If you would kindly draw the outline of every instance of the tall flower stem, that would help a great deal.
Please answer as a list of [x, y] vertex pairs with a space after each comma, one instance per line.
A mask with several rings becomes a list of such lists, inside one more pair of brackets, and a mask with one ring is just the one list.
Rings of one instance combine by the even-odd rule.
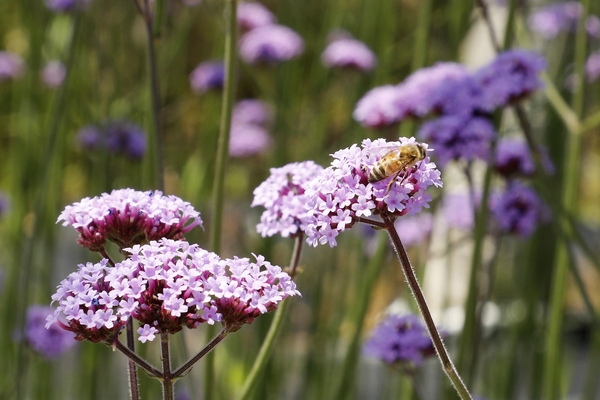
[[[280, 331], [289, 306], [290, 301], [289, 299], [281, 304], [276, 312], [268, 332], [255, 360], [251, 370], [244, 383], [241, 393], [237, 399], [244, 400], [248, 399], [270, 357], [275, 341]], [[293, 279], [296, 273], [302, 249], [302, 245], [304, 240], [304, 234], [301, 232], [295, 239], [295, 244], [290, 264], [290, 277]]]
[[[234, 74], [236, 63], [236, 56], [235, 47], [237, 32], [237, 0], [226, 0], [226, 26], [225, 49], [225, 76], [223, 92], [221, 116], [214, 181], [212, 192], [213, 198], [212, 222], [210, 236], [210, 243], [212, 251], [218, 253], [220, 248], [222, 218], [224, 199], [224, 189], [225, 169], [227, 164], [232, 108], [234, 97]], [[205, 362], [204, 385], [204, 400], [210, 400], [214, 399], [214, 354], [209, 354], [206, 358]], [[214, 329], [210, 328], [206, 330], [209, 337], [214, 335]]]
[[434, 347], [442, 365], [444, 371], [450, 380], [457, 392], [461, 400], [473, 399], [453, 364], [446, 349], [440, 334], [435, 325], [425, 298], [409, 259], [405, 249], [397, 232], [392, 219], [387, 216], [382, 216], [383, 220], [397, 255], [411, 291], [416, 301], [420, 311], [423, 317]]
[[162, 374], [161, 378], [163, 390], [163, 400], [174, 400], [174, 378], [171, 369], [170, 348], [169, 333], [161, 333], [161, 346]]

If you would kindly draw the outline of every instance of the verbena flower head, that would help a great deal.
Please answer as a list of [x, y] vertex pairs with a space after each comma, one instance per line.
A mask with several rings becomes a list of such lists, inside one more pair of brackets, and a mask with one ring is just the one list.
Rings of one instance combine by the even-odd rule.
[[581, 14], [582, 10], [582, 5], [577, 1], [570, 1], [553, 4], [543, 7], [530, 15], [527, 21], [529, 28], [533, 31], [537, 32], [546, 39], [551, 39], [557, 36], [560, 32], [574, 29]]
[[353, 118], [364, 126], [377, 129], [386, 127], [397, 123], [403, 119], [404, 115], [400, 106], [400, 94], [397, 86], [393, 85], [387, 85], [376, 87], [368, 91], [357, 103], [353, 113]]
[[489, 64], [481, 69], [476, 73], [475, 78], [483, 88], [483, 108], [491, 110], [497, 107], [504, 107], [510, 103], [521, 99], [528, 96], [543, 86], [542, 80], [538, 76], [545, 67], [545, 61], [543, 57], [537, 53], [520, 49], [513, 49], [501, 53]]
[[[498, 173], [506, 177], [511, 177], [516, 175], [527, 176], [533, 175], [535, 171], [535, 164], [533, 160], [527, 144], [523, 139], [517, 138], [503, 138], [497, 142], [496, 153], [495, 168]], [[544, 169], [549, 173], [554, 172], [554, 167], [548, 155], [546, 148], [540, 148]]]
[[329, 43], [321, 56], [321, 60], [326, 67], [331, 68], [336, 67], [340, 68], [355, 69], [363, 72], [367, 72], [373, 69], [377, 62], [375, 54], [361, 41], [351, 38], [340, 38]]
[[78, 146], [86, 150], [95, 150], [103, 147], [103, 134], [102, 129], [98, 126], [91, 124], [86, 125], [79, 129], [75, 136], [75, 141]]
[[[424, 191], [430, 186], [442, 186], [439, 169], [427, 157], [410, 168], [397, 175], [393, 174], [377, 182], [369, 183], [369, 175], [371, 170], [381, 158], [391, 151], [396, 151], [402, 146], [416, 144], [415, 138], [401, 138], [395, 142], [387, 142], [381, 138], [376, 140], [364, 139], [360, 147], [355, 145], [332, 154], [334, 161], [314, 179], [306, 185], [306, 193], [308, 212], [306, 223], [307, 242], [314, 246], [327, 243], [333, 248], [336, 244], [336, 238], [339, 233], [351, 227], [357, 222], [359, 217], [367, 218], [373, 215], [383, 215], [393, 218], [407, 214], [417, 214], [423, 207], [427, 207], [431, 197]], [[421, 145], [427, 150], [427, 144]], [[395, 178], [394, 182], [390, 184], [390, 180]]]
[[48, 9], [54, 12], [60, 13], [63, 12], [80, 11], [84, 11], [88, 7], [92, 0], [46, 0], [45, 2]]
[[63, 329], [61, 329], [57, 324], [45, 329], [46, 317], [54, 311], [51, 307], [39, 305], [28, 306], [26, 317], [24, 337], [31, 348], [36, 352], [48, 359], [53, 359], [63, 354], [75, 345], [74, 334]]
[[[152, 341], [158, 333], [177, 333], [185, 327], [193, 329], [205, 322], [212, 324], [221, 321], [229, 331], [237, 331], [242, 325], [252, 323], [256, 317], [276, 309], [279, 302], [290, 296], [299, 295], [291, 278], [277, 266], [272, 265], [261, 256], [256, 256], [256, 263], [246, 258], [221, 259], [215, 254], [183, 241], [163, 239], [125, 249], [131, 256], [110, 269], [106, 265], [106, 260], [97, 264], [80, 265], [79, 271], [72, 274], [60, 284], [52, 300], [59, 304], [54, 314], [48, 317], [47, 328], [57, 324], [63, 328], [77, 333], [77, 339], [109, 343], [130, 316], [140, 322], [139, 341]], [[60, 322], [61, 315], [65, 317], [69, 324]]]
[[[474, 224], [476, 210], [475, 210], [471, 196], [466, 193], [448, 193], [443, 196], [441, 211], [449, 227], [458, 229], [464, 231], [472, 231]], [[481, 201], [481, 193], [476, 191], [475, 196], [476, 207], [479, 208]]]
[[121, 249], [161, 238], [180, 239], [182, 235], [197, 226], [202, 226], [200, 215], [190, 204], [173, 195], [165, 196], [159, 191], [142, 192], [131, 189], [120, 189], [92, 198], [86, 198], [67, 207], [59, 216], [57, 222], [64, 221], [63, 226], [71, 225], [79, 234], [78, 243], [93, 251], [100, 251], [108, 240], [118, 244]]
[[241, 59], [249, 64], [264, 63], [272, 64], [290, 60], [295, 58], [304, 52], [304, 41], [296, 32], [286, 26], [278, 25], [266, 25], [252, 30], [246, 33], [240, 38], [239, 45], [239, 51]]
[[7, 51], [0, 51], [0, 82], [15, 79], [21, 76], [24, 72], [25, 64], [22, 58], [18, 55], [14, 53]]
[[66, 76], [66, 67], [59, 61], [55, 60], [47, 63], [44, 67], [42, 73], [42, 78], [44, 82], [48, 87], [52, 88], [56, 88], [60, 86]]
[[253, 124], [233, 123], [231, 127], [229, 145], [229, 155], [232, 157], [246, 157], [265, 152], [272, 146], [272, 139], [269, 133], [261, 126]]
[[261, 221], [257, 226], [257, 231], [264, 237], [279, 234], [284, 237], [294, 237], [306, 229], [305, 220], [307, 216], [305, 190], [306, 185], [322, 171], [324, 168], [310, 160], [297, 163], [291, 163], [279, 168], [271, 168], [269, 177], [254, 190], [254, 198], [251, 207], [262, 206], [266, 208], [261, 217]]
[[517, 182], [514, 181], [509, 183], [505, 191], [493, 195], [490, 200], [490, 209], [495, 221], [501, 232], [512, 234], [525, 238], [531, 235], [539, 225], [548, 219], [548, 212], [545, 206], [534, 190]]
[[207, 61], [201, 63], [190, 73], [189, 77], [191, 86], [194, 91], [201, 94], [211, 90], [219, 90], [223, 88], [225, 76], [225, 69], [223, 61]]
[[600, 38], [600, 19], [598, 16], [594, 15], [589, 15], [585, 22], [585, 26], [588, 34], [592, 37], [596, 39]]
[[275, 24], [277, 21], [275, 15], [262, 4], [257, 2], [239, 2], [237, 9], [237, 22], [241, 29], [248, 31], [263, 26]]
[[271, 121], [273, 117], [273, 112], [269, 105], [263, 101], [256, 99], [245, 99], [236, 103], [236, 104], [232, 111], [232, 124], [250, 124], [262, 126], [268, 125]]
[[600, 76], [600, 52], [596, 52], [591, 54], [586, 61], [585, 68], [587, 79], [590, 83], [596, 81]]
[[140, 159], [144, 156], [146, 149], [146, 136], [144, 130], [138, 125], [129, 121], [110, 121], [105, 124], [104, 130], [105, 132], [104, 136], [105, 144], [110, 153], [123, 154], [129, 158], [134, 159]]
[[434, 347], [425, 327], [420, 321], [416, 315], [408, 315], [402, 316], [394, 315], [390, 315], [374, 330], [369, 340], [365, 343], [363, 351], [367, 355], [377, 358], [390, 365], [394, 365], [399, 364], [405, 367], [412, 368], [420, 365], [425, 357], [435, 354]]
[[399, 219], [395, 222], [395, 226], [404, 246], [408, 247], [417, 245], [423, 242], [429, 238], [431, 234], [433, 226], [433, 217], [431, 213], [426, 212], [411, 216], [405, 216]]
[[418, 133], [418, 137], [422, 140], [427, 141], [435, 150], [435, 158], [442, 168], [450, 161], [460, 159], [470, 161], [477, 159], [489, 160], [489, 148], [491, 140], [495, 138], [496, 134], [495, 128], [487, 118], [479, 117], [467, 117], [451, 115], [441, 117], [426, 123], [421, 126]]

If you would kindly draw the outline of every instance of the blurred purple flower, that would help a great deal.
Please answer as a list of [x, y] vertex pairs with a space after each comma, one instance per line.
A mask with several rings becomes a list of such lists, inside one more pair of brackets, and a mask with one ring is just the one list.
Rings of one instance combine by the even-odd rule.
[[[355, 144], [348, 148], [340, 150], [331, 155], [334, 159], [329, 167], [325, 169], [316, 177], [307, 184], [305, 193], [308, 212], [306, 223], [307, 242], [313, 246], [327, 243], [331, 248], [337, 245], [336, 236], [341, 232], [352, 227], [360, 217], [367, 218], [373, 215], [384, 215], [393, 218], [407, 214], [413, 215], [421, 211], [423, 207], [427, 208], [431, 197], [424, 191], [430, 186], [442, 186], [440, 172], [428, 157], [397, 176], [387, 178], [377, 182], [369, 183], [369, 172], [385, 153], [405, 145], [416, 143], [414, 138], [401, 138], [395, 142], [387, 142], [381, 138], [376, 140], [364, 139], [360, 148]], [[396, 179], [389, 186], [391, 178]], [[427, 150], [427, 143], [422, 145]]]
[[99, 197], [87, 198], [66, 207], [58, 217], [57, 222], [63, 221], [63, 226], [71, 225], [79, 234], [78, 243], [92, 251], [98, 251], [103, 249], [107, 240], [116, 243], [121, 248], [162, 238], [179, 239], [187, 232], [197, 226], [202, 226], [200, 215], [190, 204], [173, 195], [165, 196], [159, 191], [151, 191], [143, 192], [130, 189], [113, 190], [110, 194], [105, 192]]
[[576, 1], [569, 1], [567, 2], [557, 3], [543, 7], [530, 15], [527, 22], [530, 29], [539, 33], [546, 39], [551, 39], [555, 37], [562, 31], [570, 30], [574, 28], [582, 11], [582, 7], [580, 3]]
[[135, 123], [127, 121], [109, 121], [105, 128], [105, 141], [107, 149], [111, 152], [116, 153], [121, 153], [132, 159], [140, 159], [144, 156], [146, 148], [146, 142], [145, 133], [143, 129]]
[[377, 62], [375, 54], [361, 41], [351, 38], [340, 38], [329, 43], [321, 56], [322, 61], [325, 66], [329, 68], [337, 67], [340, 68], [355, 69], [363, 72], [367, 72], [373, 69]]
[[403, 316], [393, 315], [389, 315], [382, 323], [375, 328], [370, 338], [364, 345], [363, 352], [369, 356], [375, 357], [390, 365], [401, 364], [405, 367], [412, 368], [419, 366], [425, 357], [430, 356], [435, 354], [433, 344], [427, 332], [426, 328], [416, 315], [407, 315]]
[[237, 10], [237, 22], [241, 29], [247, 31], [264, 26], [276, 24], [277, 20], [274, 14], [262, 4], [257, 2], [239, 2]]
[[54, 310], [48, 306], [34, 305], [28, 307], [27, 311], [25, 329], [24, 335], [27, 342], [32, 349], [47, 359], [53, 359], [61, 355], [76, 344], [75, 337], [73, 333], [61, 329], [58, 325], [54, 325], [47, 329], [45, 327], [46, 319]]
[[548, 211], [534, 190], [517, 182], [511, 181], [503, 192], [495, 193], [490, 199], [490, 209], [496, 223], [501, 231], [508, 234], [515, 234], [523, 238], [530, 236], [539, 225], [548, 219]]
[[79, 129], [75, 137], [76, 143], [82, 148], [86, 150], [94, 150], [99, 148], [103, 146], [103, 133], [100, 127], [93, 125], [86, 125]]
[[418, 135], [419, 139], [428, 142], [434, 150], [434, 156], [442, 168], [450, 161], [461, 159], [469, 161], [476, 159], [482, 159], [487, 161], [489, 158], [489, 148], [491, 140], [495, 138], [496, 134], [495, 128], [487, 118], [475, 117], [465, 119], [464, 117], [450, 115], [441, 117], [426, 123], [421, 126]]
[[255, 99], [245, 99], [236, 103], [236, 104], [232, 112], [232, 124], [250, 124], [262, 126], [268, 125], [271, 121], [273, 116], [273, 112], [269, 105], [263, 101]]
[[585, 23], [586, 29], [588, 34], [592, 37], [596, 39], [600, 38], [600, 18], [597, 17], [599, 16], [593, 15], [589, 15], [586, 20]]
[[46, 7], [50, 10], [58, 13], [63, 12], [80, 11], [84, 11], [88, 7], [92, 0], [46, 0]]
[[3, 217], [10, 208], [10, 201], [7, 195], [2, 191], [0, 191], [0, 217]]
[[194, 91], [200, 94], [204, 93], [210, 90], [219, 90], [223, 88], [225, 76], [224, 62], [220, 61], [207, 61], [201, 63], [190, 73], [189, 77], [191, 86]]
[[229, 153], [230, 157], [246, 157], [264, 152], [272, 145], [272, 139], [267, 130], [260, 126], [253, 124], [233, 123], [230, 130]]
[[286, 26], [278, 25], [266, 25], [252, 30], [244, 34], [239, 41], [239, 50], [241, 59], [249, 64], [264, 63], [272, 64], [290, 60], [299, 56], [304, 50], [304, 41], [296, 32]]
[[18, 78], [23, 74], [24, 70], [25, 64], [22, 58], [18, 55], [14, 53], [7, 51], [0, 51], [0, 82]]
[[433, 217], [431, 213], [425, 212], [412, 216], [405, 216], [399, 219], [395, 222], [395, 226], [403, 243], [407, 247], [417, 245], [428, 239], [432, 231], [433, 225]]
[[399, 122], [404, 116], [400, 107], [400, 93], [397, 86], [393, 85], [386, 85], [384, 86], [376, 87], [367, 92], [357, 103], [353, 113], [354, 119], [364, 126], [377, 129], [392, 125]]
[[475, 74], [475, 78], [483, 88], [483, 108], [490, 111], [497, 107], [504, 107], [510, 103], [521, 99], [529, 95], [543, 86], [542, 80], [538, 76], [545, 67], [545, 61], [543, 57], [537, 53], [519, 49], [513, 49], [499, 54], [493, 61], [486, 66], [482, 68]]
[[[503, 138], [498, 141], [496, 152], [495, 168], [498, 173], [505, 177], [511, 177], [516, 175], [527, 176], [533, 175], [535, 171], [535, 165], [527, 144], [522, 138]], [[550, 159], [546, 148], [541, 148], [542, 160], [545, 170], [549, 173], [554, 173], [554, 167]]]
[[[464, 193], [448, 193], [444, 195], [442, 202], [442, 214], [446, 220], [449, 227], [458, 229], [464, 231], [471, 231], [474, 226], [474, 219], [475, 211], [473, 207], [473, 202], [468, 194]], [[475, 194], [475, 200], [478, 209], [481, 201], [481, 194], [477, 191]]]
[[262, 206], [266, 209], [261, 216], [261, 221], [257, 226], [257, 231], [264, 237], [279, 234], [284, 237], [295, 237], [299, 232], [305, 231], [307, 213], [305, 191], [305, 186], [322, 171], [324, 168], [310, 160], [298, 163], [291, 163], [279, 168], [271, 168], [269, 177], [254, 190], [254, 198], [251, 207]]
[[47, 63], [44, 68], [42, 72], [42, 78], [46, 85], [51, 88], [56, 88], [60, 86], [66, 76], [66, 67], [59, 61], [55, 60]]
[[588, 58], [585, 65], [585, 69], [587, 77], [588, 82], [593, 82], [600, 77], [600, 51], [591, 54]]
[[[229, 332], [235, 332], [245, 324], [251, 324], [256, 317], [276, 309], [278, 303], [288, 297], [300, 294], [291, 278], [280, 267], [273, 265], [260, 256], [255, 256], [256, 262], [252, 262], [247, 258], [222, 259], [217, 255], [181, 240], [162, 239], [122, 250], [132, 255], [113, 267], [107, 267], [107, 259], [95, 264], [79, 265], [79, 270], [61, 282], [51, 300], [59, 304], [53, 314], [47, 317], [47, 328], [59, 327], [77, 334], [76, 339], [110, 343], [114, 336], [130, 317], [139, 321], [141, 326], [138, 330], [140, 342], [151, 341], [160, 333], [175, 333], [185, 328], [194, 329], [204, 322], [212, 324], [220, 320]], [[61, 316], [66, 317], [67, 323], [60, 321]]]

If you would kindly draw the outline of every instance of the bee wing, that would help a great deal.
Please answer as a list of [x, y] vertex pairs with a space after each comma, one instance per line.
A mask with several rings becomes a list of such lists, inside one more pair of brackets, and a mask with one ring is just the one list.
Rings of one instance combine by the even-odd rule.
[[397, 144], [388, 144], [384, 145], [371, 147], [368, 151], [370, 156], [374, 157], [379, 159], [380, 158], [392, 152], [396, 152], [397, 153], [400, 149], [401, 145]]

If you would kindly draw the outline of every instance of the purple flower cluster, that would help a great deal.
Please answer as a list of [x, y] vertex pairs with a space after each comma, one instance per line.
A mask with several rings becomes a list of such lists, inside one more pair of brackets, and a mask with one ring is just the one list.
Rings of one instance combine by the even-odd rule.
[[[474, 228], [475, 212], [473, 202], [468, 194], [464, 193], [448, 193], [444, 195], [442, 202], [442, 213], [447, 222], [449, 227], [458, 229], [464, 231], [470, 231]], [[479, 208], [481, 201], [481, 193], [477, 192], [475, 196], [476, 207]]]
[[55, 60], [47, 63], [44, 67], [42, 71], [42, 78], [45, 84], [50, 88], [55, 88], [59, 87], [62, 83], [66, 76], [66, 68], [64, 64], [59, 61]]
[[371, 71], [377, 63], [377, 59], [374, 53], [362, 42], [351, 37], [341, 37], [330, 42], [322, 54], [321, 59], [324, 65], [329, 68], [336, 68], [354, 69], [363, 72]]
[[107, 240], [117, 243], [121, 249], [160, 238], [181, 239], [182, 235], [198, 225], [202, 226], [200, 215], [190, 204], [173, 195], [165, 196], [159, 191], [142, 192], [131, 189], [114, 190], [109, 194], [105, 193], [98, 197], [86, 198], [67, 207], [59, 216], [57, 222], [64, 221], [62, 226], [71, 225], [79, 234], [78, 243], [92, 251], [102, 251]]
[[257, 316], [275, 310], [279, 302], [290, 296], [299, 295], [291, 278], [277, 266], [272, 265], [261, 256], [255, 256], [257, 262], [250, 262], [248, 258], [221, 259], [215, 254], [183, 241], [163, 239], [125, 249], [131, 256], [112, 268], [107, 267], [107, 259], [95, 264], [80, 265], [78, 270], [61, 282], [52, 298], [59, 305], [54, 313], [47, 318], [47, 328], [56, 325], [76, 333], [76, 339], [109, 343], [130, 316], [140, 322], [139, 341], [152, 341], [157, 333], [175, 333], [186, 327], [193, 329], [205, 322], [211, 324], [221, 321], [230, 332], [240, 329], [242, 325], [252, 323]]
[[263, 5], [257, 2], [239, 2], [237, 9], [237, 22], [242, 30], [247, 31], [260, 27], [275, 24], [277, 20], [274, 14]]
[[0, 82], [15, 79], [21, 76], [24, 72], [25, 64], [22, 58], [18, 55], [14, 53], [7, 51], [0, 51]]
[[88, 7], [92, 0], [46, 0], [46, 5], [48, 9], [54, 12], [59, 13], [64, 13], [74, 11], [84, 11]]
[[57, 325], [53, 325], [46, 329], [45, 326], [47, 316], [54, 311], [50, 306], [33, 305], [27, 308], [24, 337], [27, 342], [32, 349], [47, 359], [52, 359], [59, 356], [71, 348], [77, 343], [74, 339], [73, 333], [64, 330]]
[[408, 315], [404, 316], [390, 315], [374, 330], [371, 337], [365, 344], [363, 350], [365, 354], [379, 359], [388, 364], [393, 365], [400, 364], [409, 368], [419, 366], [425, 357], [435, 354], [434, 347], [425, 327], [420, 321], [416, 315]]
[[262, 206], [266, 208], [261, 217], [261, 221], [257, 226], [257, 231], [264, 237], [279, 234], [285, 237], [293, 237], [306, 229], [305, 221], [307, 217], [305, 186], [324, 169], [312, 161], [297, 162], [278, 168], [271, 168], [269, 177], [254, 190], [254, 198], [251, 207]]
[[509, 234], [514, 234], [524, 238], [530, 236], [534, 231], [538, 225], [544, 222], [548, 219], [548, 213], [546, 208], [534, 190], [515, 181], [511, 181], [503, 192], [494, 194], [490, 199], [490, 209], [497, 225], [501, 232]]
[[2, 191], [0, 191], [0, 218], [5, 215], [8, 210], [10, 209], [10, 201], [7, 195]]
[[596, 52], [591, 54], [586, 61], [585, 68], [586, 73], [588, 82], [593, 82], [600, 77], [600, 52]]
[[[376, 163], [389, 151], [398, 149], [403, 146], [417, 143], [414, 138], [401, 138], [396, 142], [387, 142], [381, 138], [373, 141], [369, 139], [363, 140], [361, 147], [355, 145], [332, 154], [334, 161], [315, 178], [307, 184], [305, 193], [308, 210], [306, 225], [307, 242], [313, 246], [328, 243], [332, 248], [337, 244], [335, 237], [341, 232], [351, 227], [361, 218], [367, 218], [373, 215], [384, 215], [394, 218], [401, 215], [418, 213], [423, 207], [427, 207], [431, 197], [424, 191], [430, 186], [442, 186], [440, 172], [428, 157], [397, 176], [394, 182], [390, 184], [391, 177], [373, 183], [369, 182], [369, 173]], [[421, 144], [426, 149], [428, 145]]]
[[[577, 26], [578, 21], [582, 13], [583, 9], [582, 5], [577, 1], [568, 1], [553, 4], [543, 7], [530, 15], [527, 21], [529, 28], [533, 31], [537, 32], [546, 39], [553, 39], [560, 33], [566, 31], [575, 31]], [[596, 38], [600, 36], [600, 24], [596, 15], [590, 15], [585, 22], [586, 28], [589, 35]]]
[[196, 67], [189, 75], [190, 84], [193, 90], [198, 93], [201, 94], [211, 90], [219, 90], [223, 88], [225, 76], [224, 62], [220, 61], [207, 61], [199, 64]]
[[272, 145], [272, 139], [265, 126], [269, 124], [272, 118], [272, 112], [268, 105], [262, 101], [254, 99], [246, 99], [237, 103], [233, 110], [229, 146], [229, 154], [233, 157], [246, 157], [266, 151]]
[[304, 41], [295, 31], [285, 26], [272, 24], [258, 27], [247, 32], [240, 39], [238, 44], [240, 56], [242, 60], [249, 64], [256, 64], [260, 63], [273, 64], [294, 59], [304, 52]]
[[433, 226], [433, 217], [431, 213], [424, 212], [413, 216], [405, 216], [396, 220], [395, 226], [398, 233], [405, 247], [408, 247], [417, 245], [423, 242], [429, 238], [431, 234]]
[[[497, 142], [495, 166], [497, 172], [501, 175], [508, 178], [515, 176], [532, 176], [535, 171], [535, 165], [526, 142], [522, 139], [518, 138], [503, 138]], [[546, 148], [541, 148], [542, 162], [547, 173], [553, 173], [554, 167], [550, 159]]]
[[144, 130], [138, 125], [130, 121], [118, 120], [108, 120], [98, 125], [87, 125], [81, 128], [76, 135], [76, 141], [81, 148], [88, 150], [104, 150], [114, 154], [122, 154], [131, 159], [138, 160], [144, 156], [146, 149], [146, 136]]

